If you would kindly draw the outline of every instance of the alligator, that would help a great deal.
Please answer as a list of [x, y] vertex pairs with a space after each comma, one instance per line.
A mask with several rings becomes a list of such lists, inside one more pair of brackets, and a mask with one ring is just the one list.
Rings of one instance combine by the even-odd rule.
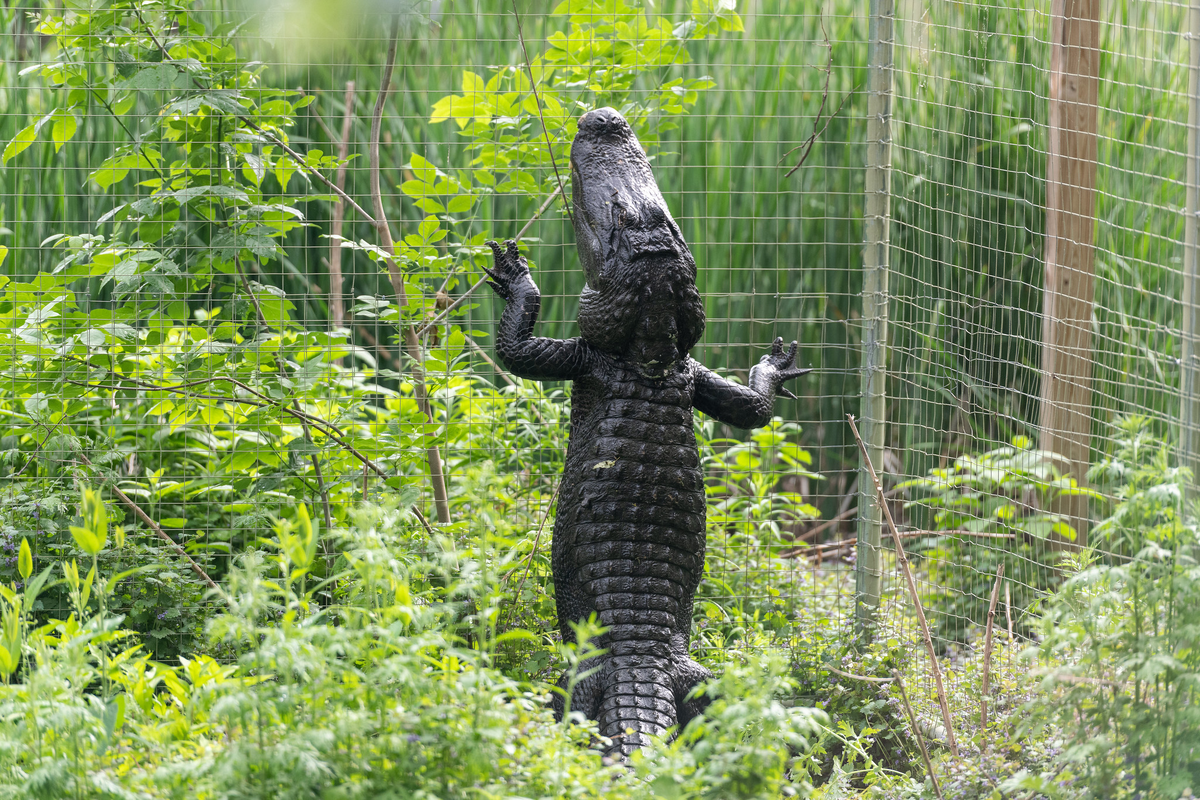
[[505, 304], [496, 334], [496, 355], [514, 375], [533, 380], [572, 382], [569, 442], [552, 539], [552, 566], [559, 626], [564, 642], [575, 642], [574, 624], [594, 615], [606, 630], [594, 643], [604, 651], [579, 672], [587, 677], [568, 683], [565, 675], [554, 703], [560, 719], [567, 708], [597, 722], [599, 731], [623, 757], [645, 745], [646, 739], [682, 726], [703, 710], [705, 700], [692, 690], [711, 673], [688, 656], [693, 600], [705, 563], [705, 491], [693, 425], [693, 408], [730, 426], [749, 430], [769, 423], [776, 394], [794, 397], [782, 384], [809, 371], [795, 367], [796, 341], [787, 350], [780, 338], [750, 371], [747, 386], [722, 378], [688, 356], [706, 327], [695, 261], [653, 177], [651, 166], [629, 124], [617, 110], [602, 107], [581, 116], [570, 154], [574, 231], [586, 281], [578, 313], [579, 337], [564, 340], [532, 336], [540, 308], [540, 293], [515, 242], [489, 243], [494, 255], [488, 283]]

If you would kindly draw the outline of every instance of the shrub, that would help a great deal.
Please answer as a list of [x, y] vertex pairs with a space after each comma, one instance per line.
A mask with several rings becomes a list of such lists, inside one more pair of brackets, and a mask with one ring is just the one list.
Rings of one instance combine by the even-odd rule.
[[1174, 800], [1186, 788], [1200, 786], [1200, 567], [1197, 563], [1198, 531], [1196, 515], [1185, 507], [1182, 494], [1192, 478], [1186, 469], [1171, 465], [1169, 445], [1151, 436], [1147, 419], [1132, 416], [1120, 422], [1117, 454], [1092, 468], [1090, 479], [1109, 488], [1116, 500], [1110, 515], [1094, 528], [1093, 548], [1072, 558], [1069, 579], [1046, 601], [1039, 630], [1043, 639], [1035, 651], [1044, 670], [1045, 697], [1035, 705], [1039, 721], [1056, 721], [1067, 734], [1066, 756], [1096, 796], [1113, 797], [1137, 794]]

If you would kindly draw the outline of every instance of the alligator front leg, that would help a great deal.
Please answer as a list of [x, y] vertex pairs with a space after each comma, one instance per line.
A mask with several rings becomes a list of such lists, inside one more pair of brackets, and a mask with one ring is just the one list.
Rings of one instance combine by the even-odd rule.
[[488, 282], [495, 293], [506, 301], [497, 332], [496, 351], [500, 361], [516, 376], [533, 380], [571, 380], [586, 374], [590, 367], [590, 347], [580, 338], [562, 340], [531, 336], [540, 310], [540, 292], [530, 274], [527, 261], [519, 252], [516, 242], [508, 240], [504, 252], [494, 240], [486, 242], [493, 252], [493, 269], [484, 269], [491, 278]]
[[774, 401], [777, 394], [794, 398], [793, 394], [782, 386], [784, 382], [808, 373], [812, 369], [799, 369], [794, 365], [799, 344], [794, 340], [785, 353], [782, 337], [773, 342], [771, 353], [764, 356], [750, 371], [748, 386], [740, 385], [721, 377], [694, 361], [695, 388], [694, 408], [723, 423], [744, 429], [750, 429], [767, 425], [772, 418]]

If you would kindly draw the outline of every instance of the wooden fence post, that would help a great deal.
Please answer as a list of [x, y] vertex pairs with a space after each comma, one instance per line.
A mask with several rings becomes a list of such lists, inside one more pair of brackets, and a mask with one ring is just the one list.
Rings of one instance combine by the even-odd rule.
[[[1092, 352], [1091, 333], [1094, 286], [1094, 221], [1096, 179], [1100, 0], [1053, 0], [1052, 5], [1045, 235], [1040, 437], [1040, 448], [1063, 455], [1070, 466], [1070, 474], [1082, 485], [1085, 481], [1090, 458]], [[1059, 499], [1052, 511], [1068, 516], [1078, 535], [1075, 545], [1087, 543], [1088, 502], [1086, 496]]]
[[894, 0], [869, 0], [868, 109], [865, 176], [862, 311], [863, 320], [861, 398], [860, 414], [866, 457], [860, 465], [856, 565], [856, 619], [860, 638], [869, 638], [880, 600], [882, 509], [868, 473], [869, 459], [882, 464], [885, 444], [886, 408], [886, 381], [890, 223], [891, 120], [893, 84], [893, 62]]
[[1190, 10], [1190, 32], [1189, 119], [1186, 182], [1186, 209], [1181, 343], [1182, 349], [1180, 428], [1181, 463], [1192, 468], [1194, 480], [1190, 485], [1189, 498], [1195, 497], [1196, 478], [1200, 476], [1200, 348], [1197, 339], [1200, 334], [1200, 259], [1197, 250], [1200, 246], [1200, 2], [1193, 1]]

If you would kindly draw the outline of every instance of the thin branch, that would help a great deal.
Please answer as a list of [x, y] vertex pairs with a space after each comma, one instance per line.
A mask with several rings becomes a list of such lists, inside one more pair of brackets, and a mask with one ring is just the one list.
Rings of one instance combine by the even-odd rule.
[[[111, 487], [119, 499], [161, 539], [165, 541], [177, 554], [187, 562], [192, 570], [212, 589], [218, 589], [217, 585], [198, 563], [188, 554], [186, 550], [167, 534], [163, 530], [144, 510], [114, 483]], [[85, 465], [94, 468], [94, 464], [81, 452], [76, 455]]]
[[[342, 296], [343, 278], [341, 266], [342, 248], [340, 243], [345, 217], [345, 202], [339, 198], [333, 208], [330, 232], [331, 236], [329, 263], [329, 296], [328, 301], [332, 326], [336, 328], [344, 327], [345, 313]], [[337, 157], [340, 162], [335, 174], [335, 185], [340, 189], [344, 189], [354, 104], [355, 82], [350, 80], [346, 85], [345, 96], [345, 109], [341, 132], [341, 138], [337, 143]]]
[[[841, 512], [811, 529], [800, 534], [796, 538], [800, 540], [810, 541], [819, 534], [843, 521], [855, 517], [858, 512], [858, 508], [851, 508]], [[902, 493], [902, 490], [894, 489], [887, 493], [887, 498], [892, 498]]]
[[430, 537], [434, 536], [434, 531], [425, 517], [418, 507], [414, 503], [410, 508], [426, 532]]
[[[458, 308], [488, 280], [486, 275], [481, 278], [466, 291], [452, 302], [449, 306], [416, 331], [417, 337], [423, 336], [431, 329], [439, 324]], [[520, 230], [513, 241], [519, 242], [531, 226], [550, 206], [562, 191], [561, 185], [558, 192], [552, 192], [546, 199], [535, 213]], [[565, 204], [566, 200], [565, 194], [561, 194]]]
[[943, 800], [943, 795], [931, 762], [923, 736], [917, 724], [916, 718], [909, 700], [899, 670], [893, 670], [893, 674], [900, 692], [902, 700], [914, 734], [917, 738], [921, 754], [936, 795], [939, 800]]
[[842, 671], [829, 665], [823, 665], [820, 669], [850, 679], [880, 684], [888, 684], [894, 682], [897, 678], [883, 678], [859, 675]]
[[896, 559], [904, 574], [911, 599], [912, 599], [930, 662], [930, 670], [933, 676], [938, 700], [946, 729], [947, 742], [953, 755], [959, 754], [940, 668], [929, 627], [923, 609], [915, 580], [889, 507], [885, 498], [885, 493], [863, 441], [859, 433], [852, 414], [848, 414], [847, 418], [872, 481], [896, 550]]
[[[1015, 538], [1014, 534], [1008, 534], [981, 532], [975, 532], [963, 530], [932, 531], [927, 530], [914, 530], [899, 533], [900, 537], [906, 539], [933, 537], [960, 537], [982, 539], [992, 539], [1011, 540]], [[780, 558], [788, 558], [819, 553], [823, 551], [833, 551], [848, 550], [853, 548], [857, 542], [857, 538], [853, 537], [825, 543], [794, 548], [781, 554]]]
[[823, 18], [820, 23], [825, 45], [828, 50], [828, 57], [825, 71], [825, 80], [822, 92], [822, 96], [813, 125], [811, 136], [803, 143], [791, 149], [780, 160], [780, 164], [797, 150], [803, 148], [803, 152], [798, 162], [783, 177], [789, 177], [802, 167], [807, 160], [817, 140], [827, 130], [833, 119], [837, 117], [848, 100], [853, 94], [857, 87], [843, 98], [832, 115], [825, 119], [825, 124], [818, 129], [821, 123], [828, 98], [833, 64], [833, 47], [826, 31]]
[[1005, 609], [1007, 624], [1007, 628], [1010, 650], [1014, 642], [1014, 633], [1013, 622], [1011, 612], [1011, 602], [1010, 585], [1007, 581], [1005, 584]]
[[[353, 199], [318, 170], [308, 165], [303, 157], [274, 134], [264, 129], [247, 116], [239, 114], [233, 116], [291, 156], [299, 170], [316, 178], [333, 190], [336, 195], [349, 205], [366, 220], [374, 224], [375, 220], [360, 207]], [[152, 29], [141, 15], [140, 11], [135, 6], [134, 11], [154, 44], [167, 62], [174, 62], [163, 44], [155, 36]], [[191, 79], [194, 86], [201, 91], [207, 91], [211, 88], [203, 86], [193, 75]]]
[[539, 527], [529, 555], [526, 563], [525, 570], [513, 596], [515, 601], [518, 602], [524, 585], [531, 569], [532, 561], [538, 550], [540, 539], [551, 511], [553, 508], [563, 482], [560, 480], [551, 498]]
[[[370, 185], [375, 214], [374, 223], [382, 250], [387, 254], [386, 263], [389, 279], [396, 297], [399, 313], [403, 314], [408, 305], [403, 275], [396, 263], [394, 244], [383, 203], [380, 181], [380, 135], [383, 111], [394, 70], [399, 32], [399, 13], [393, 13], [388, 49], [382, 77], [372, 116], [368, 149], [370, 168]], [[401, 319], [402, 346], [413, 362], [412, 377], [415, 398], [430, 424], [434, 421], [424, 381], [421, 344], [412, 326]], [[448, 497], [443, 466], [438, 445], [430, 444], [426, 450], [435, 510], [440, 524], [448, 524], [450, 520]]]
[[569, 203], [565, 194], [564, 183], [559, 172], [547, 126], [545, 122], [542, 106], [532, 71], [532, 66], [524, 40], [521, 19], [516, 4], [516, 0], [512, 0], [512, 6], [517, 28], [519, 42], [523, 53], [533, 96], [538, 110], [539, 117], [546, 141], [548, 153], [567, 212], [573, 228], [575, 224]]
[[988, 700], [990, 689], [990, 670], [993, 641], [993, 632], [996, 607], [999, 597], [999, 591], [1004, 572], [1004, 564], [999, 564], [994, 585], [991, 593], [986, 623], [982, 673], [981, 712], [981, 729], [986, 730], [988, 713]]

